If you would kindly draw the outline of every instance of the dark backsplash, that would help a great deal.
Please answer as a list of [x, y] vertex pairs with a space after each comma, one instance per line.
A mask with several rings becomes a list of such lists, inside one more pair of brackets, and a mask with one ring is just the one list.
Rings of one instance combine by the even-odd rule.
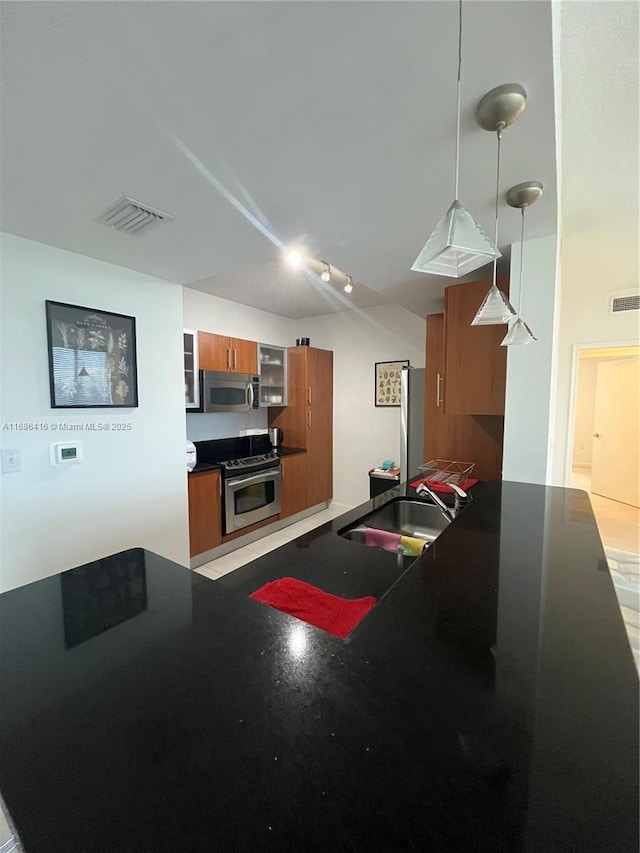
[[265, 453], [272, 449], [268, 434], [253, 435], [194, 442], [197, 452], [198, 461], [213, 463], [233, 459], [244, 458]]

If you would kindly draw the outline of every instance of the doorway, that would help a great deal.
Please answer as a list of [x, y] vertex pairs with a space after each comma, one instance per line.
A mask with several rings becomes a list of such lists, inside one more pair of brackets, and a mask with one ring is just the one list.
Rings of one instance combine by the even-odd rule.
[[568, 483], [589, 493], [603, 543], [607, 547], [620, 549], [635, 554], [640, 553], [640, 493], [639, 426], [640, 346], [586, 346], [577, 348], [574, 366], [574, 412]]

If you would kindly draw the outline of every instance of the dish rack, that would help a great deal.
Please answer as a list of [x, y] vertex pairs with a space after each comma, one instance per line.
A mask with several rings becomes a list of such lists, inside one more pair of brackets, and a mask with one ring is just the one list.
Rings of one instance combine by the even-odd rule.
[[446, 484], [454, 484], [458, 485], [469, 478], [475, 466], [475, 463], [461, 462], [457, 461], [436, 459], [426, 462], [419, 466], [419, 470], [427, 481], [435, 483]]

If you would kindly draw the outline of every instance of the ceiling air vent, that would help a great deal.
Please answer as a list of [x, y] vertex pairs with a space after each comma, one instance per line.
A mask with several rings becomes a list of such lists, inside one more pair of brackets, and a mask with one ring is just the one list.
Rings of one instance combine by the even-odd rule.
[[167, 214], [123, 195], [119, 200], [104, 212], [97, 221], [105, 224], [115, 230], [138, 236], [154, 224], [169, 221], [175, 218]]
[[611, 298], [610, 307], [610, 313], [616, 313], [620, 312], [640, 309], [640, 294], [635, 294], [633, 295], [619, 296]]

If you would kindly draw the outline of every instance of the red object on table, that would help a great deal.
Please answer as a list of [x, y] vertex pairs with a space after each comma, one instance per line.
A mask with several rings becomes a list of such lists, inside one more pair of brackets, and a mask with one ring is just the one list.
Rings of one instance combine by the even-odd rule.
[[[430, 481], [424, 478], [420, 478], [410, 484], [414, 489], [425, 482], [429, 488], [436, 492], [447, 494], [453, 494], [454, 492], [450, 485], [437, 482]], [[473, 478], [469, 478], [459, 484], [459, 487], [466, 491], [478, 482], [478, 480]]]
[[376, 598], [372, 596], [358, 599], [346, 599], [327, 593], [316, 587], [294, 578], [285, 577], [278, 580], [267, 583], [249, 596], [254, 599], [323, 630], [341, 639], [345, 639], [376, 604]]

